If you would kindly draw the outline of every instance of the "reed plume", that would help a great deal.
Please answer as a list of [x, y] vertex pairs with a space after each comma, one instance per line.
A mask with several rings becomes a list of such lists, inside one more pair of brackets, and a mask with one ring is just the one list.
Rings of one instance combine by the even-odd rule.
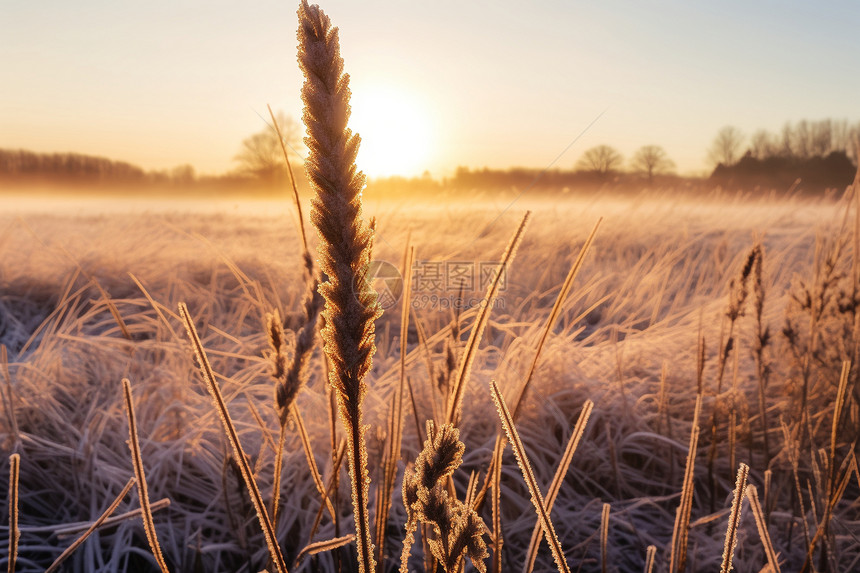
[[367, 390], [365, 379], [375, 351], [373, 322], [382, 314], [375, 294], [368, 284], [367, 269], [371, 254], [373, 232], [362, 218], [361, 193], [366, 178], [354, 165], [360, 140], [347, 126], [349, 115], [349, 77], [344, 73], [337, 30], [320, 8], [303, 0], [298, 11], [299, 64], [305, 76], [302, 95], [309, 153], [305, 163], [308, 178], [316, 194], [312, 201], [311, 218], [321, 238], [319, 250], [320, 268], [328, 277], [319, 289], [325, 300], [323, 338], [325, 352], [332, 364], [329, 381], [336, 391], [340, 416], [346, 430], [360, 572], [369, 573], [375, 570], [368, 509], [368, 475], [362, 411], [362, 403]]
[[[453, 424], [445, 424], [437, 428], [432, 420], [427, 420], [427, 440], [412, 469], [405, 471], [403, 482], [403, 499], [407, 515], [406, 531], [401, 558], [400, 573], [408, 573], [407, 562], [414, 539], [414, 533], [419, 523], [430, 526], [433, 536], [428, 541], [430, 551], [446, 572], [460, 571], [464, 556], [468, 555], [475, 568], [483, 573], [487, 572], [484, 560], [489, 555], [483, 537], [485, 529], [483, 521], [470, 505], [467, 492], [467, 503], [460, 502], [446, 490], [448, 479], [461, 464], [465, 446], [459, 439], [459, 431]], [[468, 492], [474, 493], [477, 484], [474, 480]]]

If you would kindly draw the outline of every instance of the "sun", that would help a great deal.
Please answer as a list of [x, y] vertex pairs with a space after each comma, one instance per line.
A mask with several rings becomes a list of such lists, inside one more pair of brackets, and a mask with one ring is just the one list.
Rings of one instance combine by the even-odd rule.
[[382, 177], [395, 175], [408, 176], [420, 175], [427, 169], [432, 149], [432, 126], [428, 110], [420, 97], [400, 87], [379, 85], [364, 89], [355, 88], [351, 100], [352, 113], [348, 126], [360, 135], [361, 141], [357, 161], [357, 167], [370, 177]]

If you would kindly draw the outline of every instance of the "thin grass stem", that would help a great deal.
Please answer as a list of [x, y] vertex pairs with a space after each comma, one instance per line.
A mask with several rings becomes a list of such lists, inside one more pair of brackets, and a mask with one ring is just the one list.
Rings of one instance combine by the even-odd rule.
[[563, 573], [569, 573], [570, 570], [550, 518], [526, 453], [514, 424], [509, 410], [495, 380], [490, 381], [491, 392], [504, 428], [512, 447], [524, 478], [531, 495], [531, 499], [544, 531], [545, 538], [552, 551], [558, 570]]
[[169, 573], [159, 544], [151, 511], [147, 484], [143, 464], [134, 412], [130, 383], [128, 379], [122, 379], [126, 410], [129, 427], [129, 448], [130, 448], [141, 508], [144, 527], [147, 539], [157, 564], [163, 573]]
[[239, 441], [238, 434], [230, 416], [206, 353], [185, 303], [179, 303], [179, 313], [185, 325], [190, 340], [203, 378], [220, 418], [226, 435], [233, 451], [233, 457], [240, 470], [244, 482], [256, 511], [273, 563], [279, 573], [286, 573], [287, 569], [271, 522], [258, 487], [254, 479], [246, 456]]
[[[108, 507], [91, 526], [54, 560], [54, 562], [46, 569], [45, 573], [53, 573], [59, 569], [60, 565], [78, 549], [89, 537], [94, 532], [113, 514], [134, 485], [137, 480], [132, 476], [128, 481], [123, 489], [111, 503]], [[150, 510], [152, 509], [150, 504]]]

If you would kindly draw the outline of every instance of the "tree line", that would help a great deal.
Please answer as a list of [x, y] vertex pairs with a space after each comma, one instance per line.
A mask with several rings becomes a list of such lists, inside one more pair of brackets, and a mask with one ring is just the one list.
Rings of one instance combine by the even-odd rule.
[[[717, 133], [707, 151], [707, 157], [714, 170], [703, 184], [789, 189], [801, 185], [808, 190], [842, 187], [851, 183], [857, 162], [860, 122], [852, 124], [845, 120], [824, 119], [819, 121], [803, 120], [785, 124], [777, 134], [760, 129], [747, 138], [737, 127], [726, 126]], [[224, 175], [200, 177], [191, 165], [180, 165], [169, 170], [147, 171], [131, 163], [75, 153], [39, 153], [23, 150], [0, 150], [0, 179], [56, 182], [107, 183], [149, 185], [248, 187], [279, 187], [289, 180], [282, 152], [286, 148], [300, 189], [307, 185], [300, 165], [303, 148], [301, 125], [281, 111], [275, 117], [283, 140], [279, 140], [273, 125], [267, 125], [242, 141], [234, 158], [237, 167]], [[628, 160], [614, 147], [603, 144], [588, 148], [569, 169], [544, 170], [519, 168], [505, 170], [457, 168], [453, 176], [437, 181], [426, 174], [418, 179], [397, 177], [369, 182], [371, 187], [385, 192], [407, 187], [417, 192], [442, 189], [496, 189], [533, 187], [553, 189], [640, 185], [644, 182], [675, 187], [692, 185], [697, 178], [677, 176], [675, 163], [663, 147], [655, 144], [642, 145]]]
[[187, 164], [178, 166], [168, 170], [147, 171], [136, 165], [127, 162], [114, 160], [102, 157], [76, 153], [42, 153], [18, 149], [0, 149], [0, 178], [7, 180], [44, 182], [48, 183], [117, 184], [133, 185], [160, 184], [172, 184], [183, 185], [195, 182], [198, 178], [193, 166]]
[[860, 140], [860, 122], [853, 125], [846, 120], [825, 119], [817, 121], [802, 120], [793, 124], [788, 121], [777, 134], [761, 129], [755, 132], [747, 139], [740, 130], [732, 126], [726, 126], [719, 131], [709, 150], [709, 158], [715, 166], [709, 180], [722, 185], [730, 184], [740, 187], [751, 188], [792, 189], [798, 187], [808, 190], [818, 190], [830, 188], [842, 189], [852, 182], [857, 169]]

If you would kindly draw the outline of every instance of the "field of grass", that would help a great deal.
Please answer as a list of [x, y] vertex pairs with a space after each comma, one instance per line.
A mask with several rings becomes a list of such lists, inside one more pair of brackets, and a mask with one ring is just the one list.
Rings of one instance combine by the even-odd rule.
[[[458, 429], [465, 449], [452, 486], [462, 501], [473, 471], [482, 486], [501, 427], [489, 388], [494, 379], [508, 402], [522, 385], [565, 277], [597, 220], [604, 219], [546, 341], [515, 423], [541, 489], [546, 493], [585, 402], [595, 405], [550, 515], [571, 570], [645, 571], [647, 547], [656, 546], [655, 571], [670, 571], [677, 508], [681, 502], [697, 392], [700, 338], [704, 341], [700, 427], [692, 479], [686, 571], [715, 570], [720, 566], [738, 465], [748, 464], [781, 571], [799, 571], [812, 544], [811, 568], [847, 572], [860, 564], [858, 484], [854, 454], [858, 432], [858, 271], [853, 200], [757, 200], [718, 196], [696, 200], [653, 193], [630, 197], [564, 195], [554, 201], [513, 198], [365, 201], [365, 217], [376, 217], [375, 259], [400, 267], [407, 243], [415, 248], [411, 315], [404, 366], [413, 394], [406, 394], [402, 442], [384, 552], [387, 571], [399, 564], [406, 515], [400, 491], [403, 473], [421, 451], [425, 422], [445, 410], [438, 381], [457, 369], [487, 286], [480, 276], [464, 288], [428, 280], [432, 271], [446, 280], [497, 262], [526, 209], [533, 212], [476, 352]], [[42, 571], [109, 505], [133, 475], [121, 379], [130, 379], [155, 529], [171, 571], [260, 571], [270, 559], [255, 513], [199, 372], [177, 306], [186, 301], [265, 502], [270, 503], [279, 427], [265, 315], [279, 309], [289, 357], [303, 322], [302, 302], [307, 286], [293, 208], [286, 201], [210, 208], [89, 204], [73, 217], [49, 206], [19, 210], [9, 204], [0, 220], [0, 340], [3, 344], [0, 489], [9, 491], [9, 454], [20, 453], [17, 571]], [[354, 533], [346, 460], [332, 501], [337, 524], [327, 510], [310, 538], [322, 502], [308, 467], [294, 415], [287, 419], [277, 536], [289, 570], [354, 570], [355, 543], [295, 561], [305, 545]], [[391, 406], [400, 383], [400, 303], [376, 321], [376, 347], [364, 402], [371, 514], [389, 445]], [[98, 528], [64, 565], [71, 571], [149, 570], [156, 567], [139, 515]], [[537, 518], [526, 485], [509, 446], [501, 464], [498, 491], [503, 570], [520, 571]], [[343, 427], [332, 437], [324, 355], [318, 343], [307, 364], [308, 382], [295, 399], [322, 479], [327, 485]], [[744, 500], [733, 566], [739, 571], [760, 571], [768, 562], [753, 513]], [[494, 561], [492, 487], [479, 514], [487, 526], [488, 566]], [[0, 566], [6, 567], [9, 505], [2, 503]], [[552, 552], [542, 543], [534, 571], [554, 570]], [[422, 536], [419, 529], [409, 568], [423, 570]], [[844, 400], [836, 401], [844, 360], [851, 360]], [[141, 506], [134, 491], [121, 501], [116, 515]], [[759, 323], [770, 331], [761, 352], [756, 353]], [[309, 227], [310, 252], [316, 253], [317, 234]], [[456, 313], [450, 303], [459, 299], [469, 306]], [[760, 393], [766, 375], [763, 429]], [[755, 308], [764, 293], [760, 322]], [[763, 255], [749, 258], [755, 244]]]

